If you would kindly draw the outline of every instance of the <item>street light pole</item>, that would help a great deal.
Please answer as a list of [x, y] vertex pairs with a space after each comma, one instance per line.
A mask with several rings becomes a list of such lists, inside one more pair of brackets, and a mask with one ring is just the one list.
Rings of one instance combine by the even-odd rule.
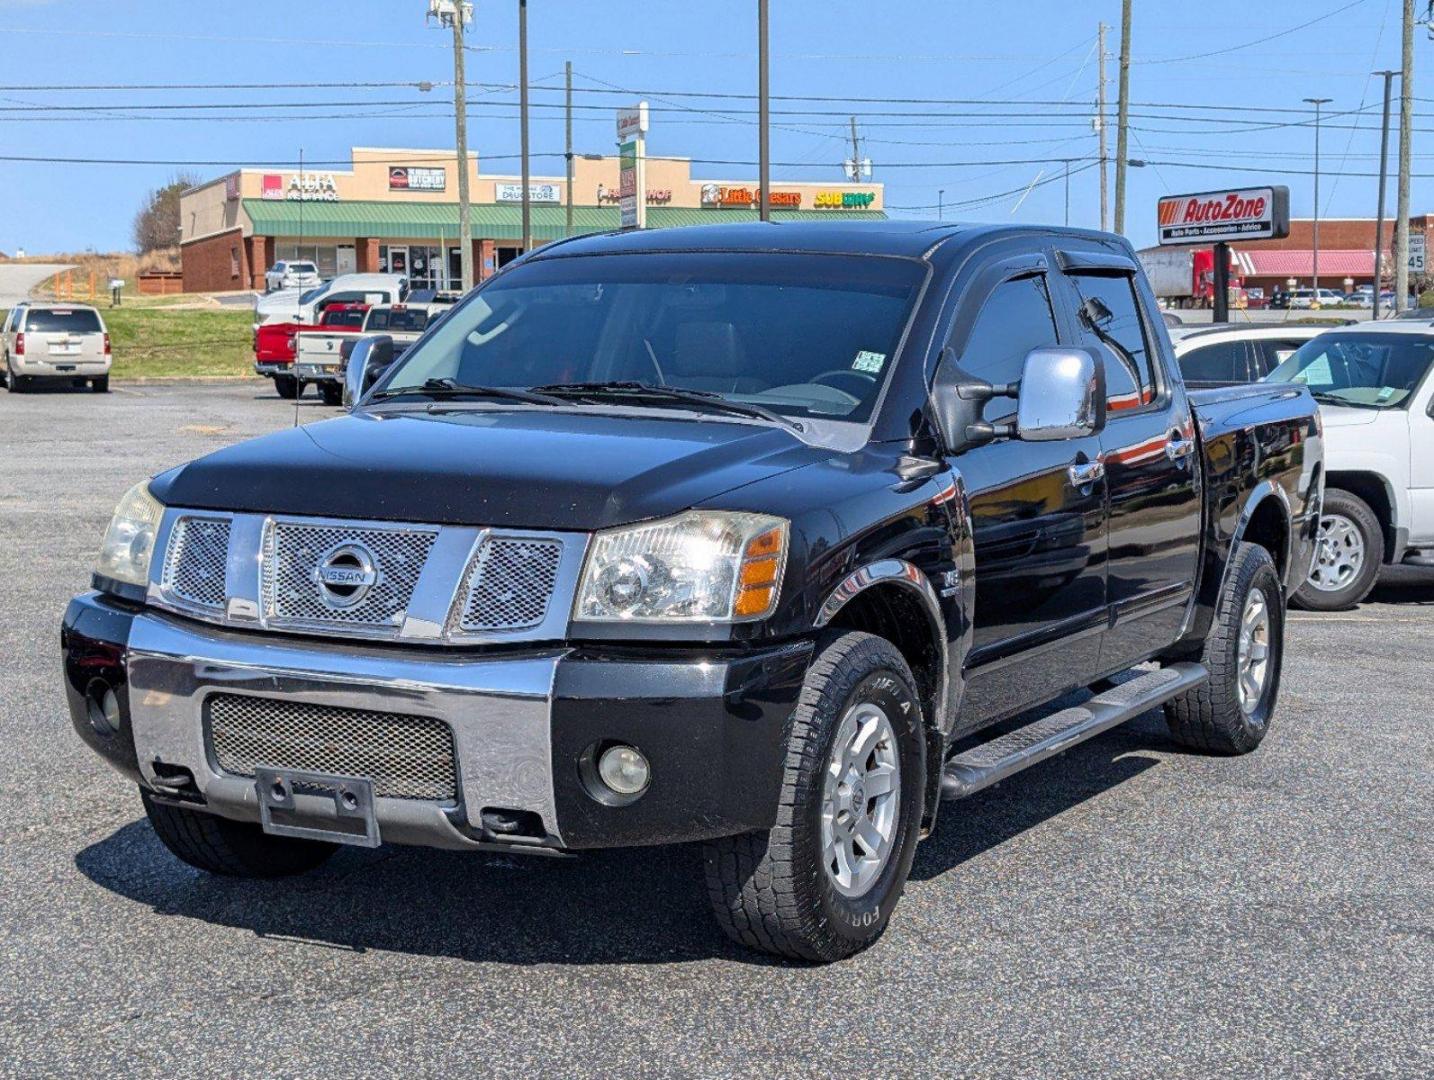
[[1322, 105], [1331, 102], [1331, 98], [1304, 98], [1304, 102], [1315, 106], [1314, 204], [1312, 278], [1313, 299], [1312, 304], [1316, 307], [1320, 306], [1319, 289], [1319, 236], [1320, 214], [1319, 198], [1320, 162], [1320, 140], [1322, 111]]
[[520, 117], [520, 143], [522, 200], [521, 204], [522, 232], [522, 249], [525, 253], [532, 248], [531, 221], [529, 138], [528, 68], [527, 41], [527, 0], [518, 0], [519, 43]]
[[944, 189], [938, 189], [938, 220], [944, 220]]
[[1383, 76], [1384, 87], [1379, 179], [1374, 256], [1374, 285], [1372, 318], [1378, 320], [1381, 314], [1382, 268], [1384, 225], [1386, 209], [1389, 133], [1391, 107], [1392, 79], [1397, 72], [1387, 70], [1375, 73]]
[[768, 15], [768, 0], [758, 0], [759, 122], [759, 221], [770, 222], [770, 202], [769, 197], [770, 173], [769, 122]]
[[1069, 227], [1070, 221], [1070, 159], [1063, 159], [1064, 171], [1064, 224]]

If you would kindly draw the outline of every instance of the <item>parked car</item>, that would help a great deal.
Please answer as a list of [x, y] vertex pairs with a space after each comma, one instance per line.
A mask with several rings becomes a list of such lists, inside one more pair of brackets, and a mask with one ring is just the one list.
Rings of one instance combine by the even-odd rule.
[[[1316, 302], [1316, 290], [1309, 288], [1298, 288], [1287, 292], [1288, 300], [1287, 306], [1292, 309], [1309, 309], [1314, 307]], [[1318, 303], [1320, 307], [1338, 306], [1344, 303], [1344, 296], [1334, 289], [1322, 288], [1318, 290]]]
[[303, 261], [278, 261], [265, 272], [265, 293], [283, 289], [296, 289], [305, 290], [319, 286], [322, 282], [317, 266], [313, 262]]
[[341, 303], [360, 303], [369, 305], [401, 302], [407, 298], [408, 280], [405, 275], [384, 273], [357, 273], [340, 276], [306, 291], [286, 290], [255, 299], [255, 327], [268, 323], [293, 323], [299, 325], [316, 325], [321, 314], [327, 307]]
[[1320, 406], [1325, 433], [1326, 492], [1316, 554], [1309, 578], [1293, 596], [1299, 606], [1322, 611], [1344, 610], [1361, 603], [1375, 583], [1381, 567], [1398, 563], [1434, 567], [1434, 377], [1434, 324], [1412, 321], [1368, 322], [1332, 330], [1305, 344], [1268, 376], [1270, 383], [1287, 382], [1308, 388]]
[[[70, 604], [61, 637], [67, 699], [78, 735], [136, 785], [159, 838], [182, 860], [213, 873], [274, 877], [316, 867], [340, 844], [399, 843], [532, 854], [680, 842], [703, 843], [706, 890], [719, 924], [738, 942], [787, 957], [832, 962], [880, 937], [939, 808], [1161, 704], [1175, 741], [1207, 753], [1248, 753], [1269, 731], [1280, 683], [1286, 585], [1304, 580], [1319, 519], [1321, 448], [1316, 406], [1305, 391], [1267, 384], [1187, 394], [1134, 252], [1123, 238], [1069, 229], [890, 222], [854, 230], [843, 224], [726, 225], [576, 238], [547, 244], [489, 279], [381, 375], [350, 415], [231, 446], [138, 484], [119, 502], [89, 591]], [[353, 348], [353, 377], [384, 360], [377, 336]], [[992, 725], [1044, 704], [1038, 718], [1009, 730]], [[1088, 686], [1080, 705], [1049, 704]]]
[[338, 385], [337, 402], [350, 407], [354, 402], [355, 396], [368, 388], [377, 372], [376, 368], [370, 370], [368, 384], [358, 387], [348, 387], [348, 363], [354, 349], [363, 337], [378, 337], [385, 356], [384, 367], [399, 357], [422, 337], [426, 330], [437, 324], [452, 308], [452, 304], [445, 301], [426, 305], [410, 304], [374, 308], [370, 311], [363, 328], [363, 336], [342, 341], [339, 346], [340, 358], [337, 367], [329, 373]]
[[1177, 328], [1170, 331], [1176, 357], [1188, 388], [1197, 389], [1235, 385], [1259, 381], [1308, 340], [1329, 329], [1327, 324], [1243, 324]]
[[341, 343], [355, 339], [362, 333], [369, 306], [358, 303], [338, 303], [325, 308], [317, 327], [298, 326], [295, 335], [295, 356], [293, 370], [296, 386], [295, 398], [301, 397], [306, 386], [314, 384], [325, 404], [338, 405], [341, 399], [341, 386], [336, 376]]
[[107, 393], [112, 362], [111, 340], [99, 310], [87, 305], [25, 302], [14, 307], [0, 325], [0, 372], [10, 393], [19, 393], [40, 382], [63, 382], [78, 386], [87, 385], [96, 392]]

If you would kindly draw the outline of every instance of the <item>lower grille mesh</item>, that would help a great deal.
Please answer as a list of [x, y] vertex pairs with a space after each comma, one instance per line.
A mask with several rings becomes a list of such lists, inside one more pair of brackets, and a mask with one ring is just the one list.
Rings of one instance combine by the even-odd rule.
[[252, 777], [256, 766], [337, 774], [371, 779], [376, 796], [455, 803], [458, 794], [453, 734], [445, 723], [431, 718], [217, 693], [206, 700], [206, 727], [214, 759], [222, 772]]

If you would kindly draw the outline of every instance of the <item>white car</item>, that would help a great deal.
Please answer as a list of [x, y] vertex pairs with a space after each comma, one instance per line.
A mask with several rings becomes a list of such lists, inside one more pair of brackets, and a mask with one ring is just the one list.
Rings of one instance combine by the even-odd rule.
[[1317, 610], [1343, 610], [1358, 604], [1375, 584], [1381, 566], [1398, 563], [1434, 567], [1434, 367], [1434, 323], [1411, 321], [1366, 322], [1330, 330], [1305, 344], [1268, 376], [1268, 380], [1303, 383], [1319, 403], [1323, 426], [1326, 490], [1315, 558], [1309, 577], [1292, 599], [1300, 606]]
[[81, 386], [87, 383], [96, 392], [107, 392], [112, 359], [110, 336], [98, 310], [87, 305], [24, 302], [11, 310], [0, 325], [0, 372], [10, 393], [20, 393], [38, 381], [62, 381]]
[[[1289, 292], [1289, 309], [1310, 309], [1314, 307], [1316, 298], [1316, 290], [1309, 288], [1297, 288]], [[1335, 290], [1328, 288], [1319, 288], [1318, 293], [1318, 302], [1321, 307], [1335, 306], [1344, 303], [1344, 295]]]
[[408, 295], [408, 279], [404, 275], [385, 273], [356, 273], [341, 275], [307, 291], [285, 290], [258, 298], [255, 303], [255, 326], [275, 322], [288, 322], [315, 326], [322, 311], [337, 303], [357, 303], [369, 306], [402, 302]]
[[308, 289], [320, 285], [322, 280], [315, 263], [307, 261], [284, 261], [280, 260], [265, 272], [265, 293], [286, 289]]
[[1313, 324], [1224, 324], [1171, 328], [1169, 332], [1186, 386], [1192, 389], [1205, 389], [1259, 381], [1310, 339], [1329, 330], [1330, 326]]

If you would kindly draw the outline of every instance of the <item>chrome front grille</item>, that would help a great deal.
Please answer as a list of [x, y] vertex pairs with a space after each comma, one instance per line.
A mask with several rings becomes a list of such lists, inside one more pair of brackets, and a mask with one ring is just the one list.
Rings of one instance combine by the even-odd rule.
[[226, 595], [226, 570], [230, 531], [230, 519], [195, 516], [184, 516], [177, 521], [172, 532], [162, 571], [161, 587], [165, 593], [183, 605], [219, 611], [223, 611]]
[[[262, 589], [267, 624], [277, 627], [317, 628], [350, 626], [398, 633], [426, 560], [438, 534], [437, 527], [409, 526], [352, 526], [341, 523], [312, 524], [279, 519], [269, 525], [264, 538]], [[375, 580], [354, 603], [318, 579], [318, 570], [334, 551], [358, 547], [371, 554]]]
[[544, 621], [557, 580], [563, 547], [558, 541], [534, 538], [490, 536], [481, 543], [467, 578], [458, 625], [464, 633], [484, 633], [514, 631], [536, 627]]
[[371, 779], [376, 796], [452, 803], [457, 801], [457, 772], [453, 733], [447, 724], [432, 718], [220, 693], [209, 696], [205, 704], [206, 733], [213, 760], [222, 772], [245, 777], [254, 777], [256, 767], [300, 770]]

